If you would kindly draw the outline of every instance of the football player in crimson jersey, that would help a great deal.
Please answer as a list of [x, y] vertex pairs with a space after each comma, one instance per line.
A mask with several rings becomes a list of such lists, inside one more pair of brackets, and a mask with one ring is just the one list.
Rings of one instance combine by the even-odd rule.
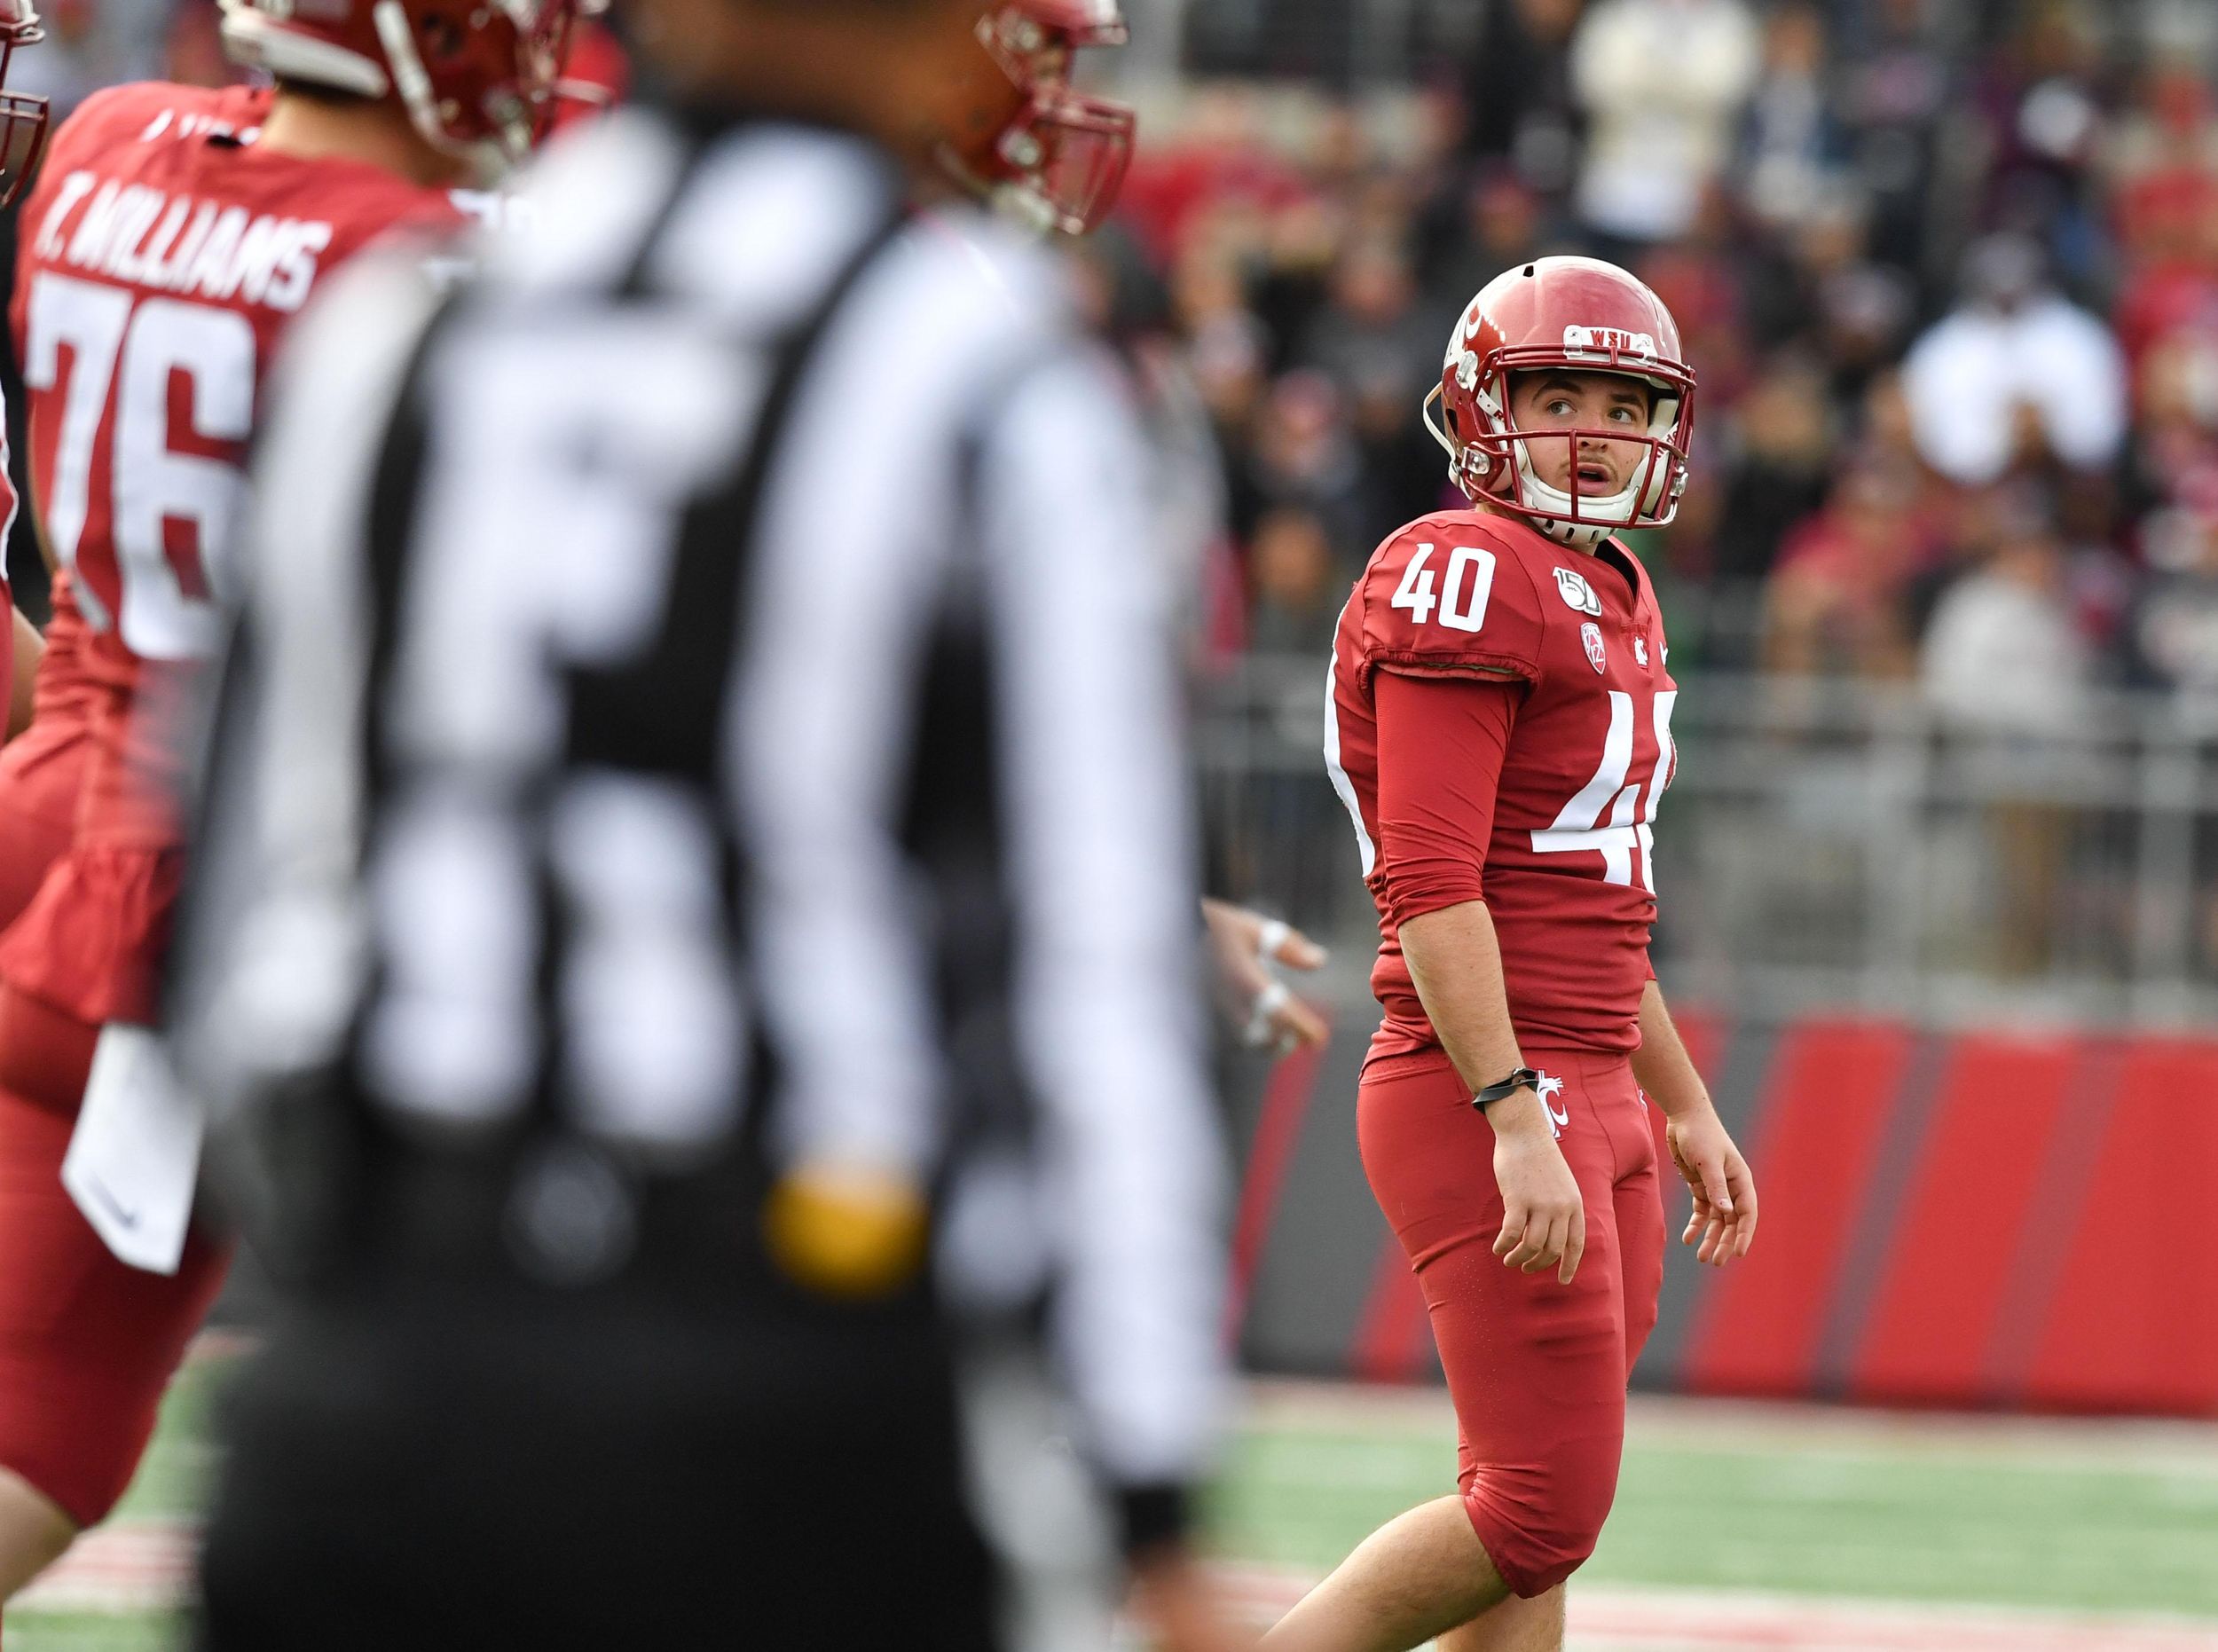
[[[51, 113], [45, 98], [4, 89], [12, 55], [18, 48], [35, 44], [44, 36], [42, 23], [28, 0], [0, 0], [0, 208], [12, 204], [35, 166], [47, 135]], [[0, 564], [0, 673], [7, 704], [0, 714], [0, 740], [21, 732], [32, 710], [31, 677], [42, 649], [38, 633], [13, 607], [4, 566]], [[13, 525], [18, 502], [13, 486], [5, 475], [7, 452], [5, 434], [0, 430], [0, 547], [4, 547]]]
[[112, 1256], [64, 1190], [59, 1171], [98, 1044], [145, 1040], [180, 870], [178, 716], [220, 631], [216, 606], [261, 382], [282, 333], [330, 271], [397, 227], [449, 232], [489, 200], [462, 191], [526, 153], [546, 123], [575, 0], [385, 0], [318, 7], [232, 0], [223, 23], [228, 50], [274, 78], [274, 90], [137, 84], [96, 93], [59, 129], [25, 210], [12, 320], [27, 380], [35, 500], [56, 577], [56, 611], [37, 675], [35, 726], [0, 764], [0, 1600], [4, 1600], [114, 1505], [138, 1459], [166, 1381], [222, 1279], [224, 1247], [194, 1230], [167, 1274], [138, 1270]]
[[1435, 1638], [1453, 1652], [1561, 1648], [1564, 1581], [1591, 1552], [1615, 1494], [1629, 1371], [1655, 1321], [1665, 1238], [1650, 1100], [1695, 1206], [1684, 1239], [1716, 1265], [1746, 1253], [1757, 1222], [1754, 1184], [1677, 1036], [1647, 958], [1656, 901], [1651, 829], [1673, 770], [1673, 685], [1653, 587], [1611, 530], [1668, 522], [1683, 486], [1695, 387], [1670, 313], [1647, 287], [1615, 265], [1559, 256], [1513, 268], [1483, 288], [1457, 326], [1438, 389], [1452, 476], [1474, 507], [1414, 522], [1376, 552], [1341, 618], [1331, 671], [1325, 748], [1332, 780], [1351, 812], [1383, 936], [1372, 985], [1386, 1011], [1359, 1084], [1358, 1138], [1367, 1176], [1422, 1287], [1459, 1420], [1459, 1493], [1416, 1508], [1380, 1530], [1277, 1627], [1264, 1645], [1303, 1652], [1390, 1652]]

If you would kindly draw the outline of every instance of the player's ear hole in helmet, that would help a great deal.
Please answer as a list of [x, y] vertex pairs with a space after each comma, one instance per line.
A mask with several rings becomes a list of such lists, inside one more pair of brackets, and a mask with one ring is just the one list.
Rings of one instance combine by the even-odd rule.
[[29, 0], [0, 0], [0, 208], [12, 204], [22, 192], [43, 153], [51, 118], [48, 100], [43, 96], [6, 89], [4, 84], [16, 49], [38, 43], [43, 37], [43, 25]]
[[[1441, 382], [1426, 398], [1426, 426], [1450, 455], [1450, 477], [1475, 505], [1522, 517], [1551, 539], [1589, 549], [1618, 528], [1661, 526], [1674, 518], [1686, 483], [1695, 390], [1695, 373], [1682, 358], [1676, 323], [1657, 295], [1627, 271], [1600, 260], [1560, 256], [1515, 266], [1484, 287], [1461, 317], [1449, 342]], [[1651, 392], [1645, 423], [1640, 429], [1603, 426], [1522, 428], [1515, 422], [1514, 382], [1519, 374], [1539, 372], [1631, 376]], [[1557, 442], [1575, 474], [1581, 442], [1638, 445], [1640, 453], [1624, 485], [1606, 495], [1555, 486], [1535, 469], [1535, 450]]]

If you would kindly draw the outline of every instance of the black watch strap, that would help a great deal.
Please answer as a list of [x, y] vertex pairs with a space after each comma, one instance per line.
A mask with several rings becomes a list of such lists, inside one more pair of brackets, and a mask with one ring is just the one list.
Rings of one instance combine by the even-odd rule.
[[1506, 1099], [1522, 1088], [1538, 1090], [1542, 1074], [1529, 1067], [1519, 1067], [1500, 1081], [1478, 1090], [1473, 1098], [1473, 1105], [1483, 1111], [1491, 1104]]

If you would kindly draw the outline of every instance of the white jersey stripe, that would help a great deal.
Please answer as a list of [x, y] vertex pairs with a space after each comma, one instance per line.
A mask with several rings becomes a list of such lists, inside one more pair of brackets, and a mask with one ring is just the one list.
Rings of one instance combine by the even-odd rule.
[[1367, 830], [1351, 780], [1342, 766], [1336, 674], [1336, 657], [1328, 660], [1323, 750], [1332, 785], [1349, 812], [1357, 838], [1362, 875], [1367, 879], [1372, 872], [1376, 858], [1375, 846]]

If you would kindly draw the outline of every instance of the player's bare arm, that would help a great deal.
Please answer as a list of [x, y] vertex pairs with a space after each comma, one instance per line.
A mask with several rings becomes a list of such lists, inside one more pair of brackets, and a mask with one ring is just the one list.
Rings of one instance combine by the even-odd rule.
[[[1421, 1002], [1459, 1074], [1475, 1094], [1524, 1066], [1508, 1010], [1500, 952], [1490, 914], [1483, 901], [1473, 901], [1409, 919], [1401, 927], [1402, 946]], [[1554, 1267], [1561, 1282], [1569, 1285], [1577, 1272], [1585, 1243], [1585, 1212], [1578, 1185], [1555, 1142], [1545, 1105], [1537, 1092], [1527, 1086], [1484, 1108], [1495, 1137], [1494, 1170], [1505, 1207], [1504, 1223], [1492, 1249], [1508, 1265], [1530, 1273]]]
[[1718, 1267], [1749, 1252], [1758, 1219], [1757, 1192], [1750, 1168], [1724, 1126], [1672, 1021], [1657, 981], [1649, 980], [1640, 1004], [1641, 1048], [1632, 1057], [1635, 1074], [1648, 1096], [1666, 1114], [1666, 1141], [1678, 1170], [1692, 1193], [1694, 1208], [1681, 1242], [1697, 1247], [1697, 1260]]

